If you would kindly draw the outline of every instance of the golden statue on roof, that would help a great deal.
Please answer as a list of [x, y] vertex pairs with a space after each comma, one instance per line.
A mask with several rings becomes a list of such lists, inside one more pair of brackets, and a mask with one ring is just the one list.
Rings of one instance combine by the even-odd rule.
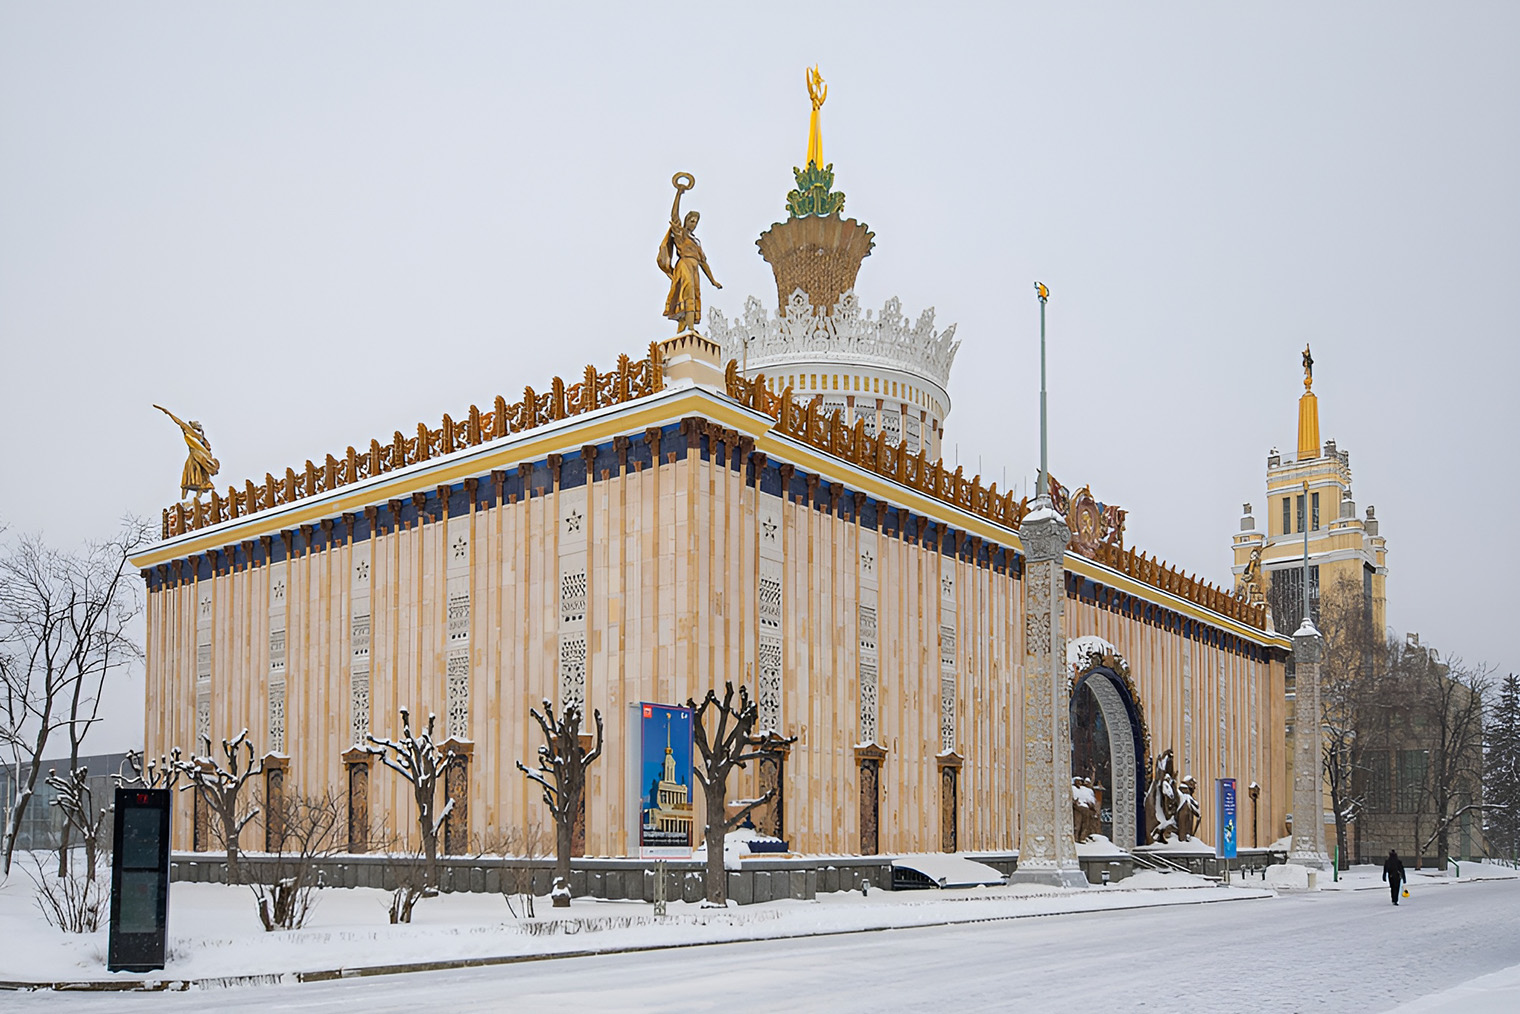
[[1312, 388], [1312, 371], [1314, 361], [1311, 354], [1309, 345], [1307, 342], [1302, 354], [1302, 363], [1305, 375], [1304, 378], [1304, 385], [1306, 389]]
[[694, 234], [701, 215], [695, 211], [688, 211], [683, 219], [680, 213], [680, 203], [683, 192], [694, 188], [695, 181], [692, 173], [678, 172], [671, 179], [676, 192], [671, 211], [670, 224], [657, 252], [657, 265], [671, 279], [664, 315], [678, 323], [678, 333], [696, 329], [701, 317], [700, 274], [704, 274], [716, 289], [723, 288], [712, 275], [700, 243]]
[[215, 489], [212, 479], [220, 470], [219, 462], [212, 454], [209, 440], [200, 422], [192, 420], [187, 423], [162, 406], [154, 404], [154, 407], [165, 413], [180, 427], [189, 452], [182, 474], [182, 496], [186, 498]]

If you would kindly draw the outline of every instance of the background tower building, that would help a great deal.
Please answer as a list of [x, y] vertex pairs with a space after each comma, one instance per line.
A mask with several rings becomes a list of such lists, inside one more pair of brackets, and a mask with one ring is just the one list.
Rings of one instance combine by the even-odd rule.
[[[1348, 451], [1340, 450], [1332, 438], [1320, 443], [1317, 398], [1312, 389], [1312, 356], [1304, 349], [1304, 391], [1299, 402], [1296, 455], [1285, 455], [1273, 448], [1267, 459], [1266, 510], [1260, 529], [1250, 504], [1246, 504], [1233, 544], [1238, 596], [1268, 603], [1269, 625], [1286, 633], [1296, 629], [1305, 615], [1305, 594], [1308, 599], [1308, 614], [1318, 631], [1325, 631], [1322, 609], [1334, 597], [1339, 620], [1354, 612], [1369, 639], [1381, 639], [1385, 624], [1386, 540], [1380, 535], [1374, 507], [1368, 506], [1365, 518], [1357, 516]], [[1291, 767], [1295, 754], [1296, 665], [1290, 656], [1285, 667], [1285, 691], [1289, 700], [1286, 756]], [[1322, 812], [1328, 842], [1335, 842], [1335, 804], [1326, 785]], [[1325, 660], [1332, 680], [1347, 661], [1344, 647]], [[1328, 735], [1349, 737], [1350, 731], [1331, 729]], [[1374, 650], [1371, 641], [1363, 649]]]

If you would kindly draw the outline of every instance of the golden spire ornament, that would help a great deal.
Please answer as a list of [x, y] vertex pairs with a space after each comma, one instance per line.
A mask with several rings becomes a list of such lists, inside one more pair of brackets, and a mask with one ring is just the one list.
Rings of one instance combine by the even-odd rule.
[[806, 79], [808, 91], [811, 101], [811, 109], [809, 135], [805, 165], [823, 167], [821, 139], [820, 110], [827, 98], [827, 86], [817, 66], [806, 69]]

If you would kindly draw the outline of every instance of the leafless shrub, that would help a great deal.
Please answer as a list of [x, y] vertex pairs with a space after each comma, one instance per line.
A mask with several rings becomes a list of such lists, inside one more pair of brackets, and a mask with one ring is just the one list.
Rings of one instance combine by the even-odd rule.
[[330, 787], [317, 796], [279, 794], [274, 800], [265, 799], [264, 814], [273, 832], [268, 845], [276, 860], [253, 877], [250, 887], [256, 899], [260, 921], [266, 931], [298, 929], [302, 927], [315, 905], [318, 890], [323, 886], [317, 860], [341, 851], [339, 829], [344, 825], [344, 805], [337, 792]]
[[[96, 878], [94, 868], [87, 873], [71, 873], [61, 877], [52, 877], [34, 852], [31, 856], [35, 871], [26, 870], [36, 889], [35, 901], [48, 924], [68, 933], [93, 933], [98, 929], [109, 904], [109, 875]], [[108, 874], [110, 869], [101, 862], [101, 868]]]
[[[535, 918], [533, 879], [534, 868], [529, 861], [546, 855], [546, 838], [541, 824], [537, 822], [526, 822], [519, 827], [507, 826], [485, 840], [483, 851], [488, 854], [494, 854], [510, 860], [516, 858], [524, 861], [519, 863], [504, 864], [500, 872], [500, 890], [513, 917]], [[523, 913], [519, 917], [519, 905]]]

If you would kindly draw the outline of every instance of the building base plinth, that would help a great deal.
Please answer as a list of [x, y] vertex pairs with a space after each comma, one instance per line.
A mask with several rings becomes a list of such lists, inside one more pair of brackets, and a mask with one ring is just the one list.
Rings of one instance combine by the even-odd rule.
[[1028, 869], [1017, 866], [1014, 871], [1008, 875], [1007, 881], [1009, 886], [1020, 885], [1030, 885], [1053, 886], [1062, 888], [1085, 889], [1091, 886], [1080, 867], [1071, 869], [1041, 868]]

